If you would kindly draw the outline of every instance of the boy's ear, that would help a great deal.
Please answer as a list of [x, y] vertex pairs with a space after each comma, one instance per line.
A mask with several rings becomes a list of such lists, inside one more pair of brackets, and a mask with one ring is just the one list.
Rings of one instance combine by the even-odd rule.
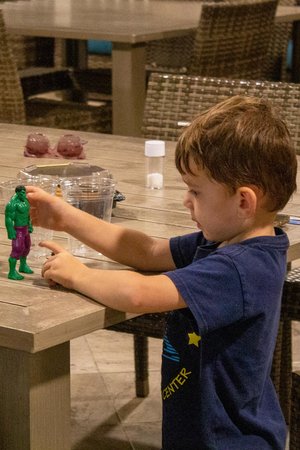
[[238, 187], [239, 205], [238, 204], [239, 212], [239, 217], [247, 219], [253, 217], [256, 211], [257, 207], [257, 193], [252, 188], [248, 187], [240, 187], [239, 189]]

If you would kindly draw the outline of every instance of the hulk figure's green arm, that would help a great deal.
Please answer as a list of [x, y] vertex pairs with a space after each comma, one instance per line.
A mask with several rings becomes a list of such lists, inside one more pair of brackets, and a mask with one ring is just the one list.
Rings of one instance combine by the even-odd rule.
[[16, 231], [14, 227], [15, 213], [15, 207], [12, 201], [11, 201], [6, 205], [5, 212], [5, 224], [8, 236], [8, 239], [12, 239], [11, 240], [16, 238]]

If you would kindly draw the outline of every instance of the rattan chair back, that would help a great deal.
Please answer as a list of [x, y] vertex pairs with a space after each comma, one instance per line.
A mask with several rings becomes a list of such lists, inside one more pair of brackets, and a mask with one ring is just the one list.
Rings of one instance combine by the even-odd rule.
[[300, 446], [300, 370], [293, 372], [292, 385], [292, 398], [291, 413], [290, 436], [290, 450], [299, 450]]
[[272, 101], [279, 108], [289, 127], [298, 154], [300, 154], [300, 85], [291, 83], [262, 81], [258, 81], [179, 75], [152, 73], [149, 80], [146, 98], [143, 122], [143, 136], [149, 139], [177, 140], [182, 129], [181, 122], [189, 122], [199, 113], [209, 108], [219, 102], [235, 95], [244, 95], [265, 97]]
[[160, 40], [149, 42], [146, 47], [146, 57], [147, 69], [151, 71], [186, 73], [192, 73], [204, 76], [220, 76], [236, 78], [261, 79], [266, 72], [266, 68], [269, 64], [267, 58], [269, 43], [273, 34], [274, 20], [278, 0], [236, 0], [214, 1], [202, 1], [199, 23], [197, 31], [186, 36]]
[[36, 65], [36, 53], [37, 39], [34, 37], [21, 36], [12, 34], [8, 34], [8, 38], [9, 42], [18, 70], [20, 70]]
[[194, 42], [194, 32], [184, 36], [152, 41], [148, 42], [146, 46], [146, 68], [148, 71], [171, 72], [188, 73]]
[[[292, 23], [288, 22], [283, 23], [276, 23], [274, 27], [273, 32], [270, 39], [268, 51], [266, 59], [266, 64], [264, 70], [264, 78], [271, 80], [278, 80], [287, 81], [290, 76], [287, 70], [287, 53], [288, 43], [292, 38]], [[296, 0], [279, 0], [279, 5], [286, 6], [292, 6], [296, 5]]]
[[[195, 33], [190, 33], [190, 34], [179, 37], [151, 41], [146, 44], [146, 68], [150, 71], [160, 71], [165, 72], [170, 71], [186, 73], [188, 71], [188, 67], [190, 63], [194, 41]], [[196, 0], [185, 0], [187, 2], [194, 1]], [[196, 1], [202, 2], [202, 0], [198, 0]]]
[[[24, 99], [20, 75], [17, 68], [16, 60], [11, 49], [11, 40], [7, 33], [3, 17], [2, 11], [0, 8], [0, 122], [23, 124], [78, 130], [110, 133], [112, 126], [112, 107], [110, 101], [106, 103], [103, 102], [96, 106], [80, 102], [39, 98], [34, 96]], [[45, 73], [36, 74], [33, 71], [32, 75], [25, 79], [23, 84], [25, 94], [30, 88], [30, 81], [34, 82], [37, 92], [47, 91], [50, 90], [50, 85], [56, 90], [56, 81], [66, 83], [68, 81], [55, 76], [55, 70], [52, 74]]]
[[195, 36], [194, 45], [188, 72], [204, 76], [218, 76], [234, 78], [261, 79], [264, 72], [264, 68], [267, 63], [266, 57], [270, 39], [273, 32], [274, 21], [277, 5], [277, 0], [231, 0], [222, 2], [203, 2], [199, 24]]
[[20, 80], [18, 75], [16, 63], [13, 57], [8, 41], [8, 37], [4, 22], [2, 10], [0, 10], [0, 122], [8, 123], [25, 124], [25, 117], [24, 100]]

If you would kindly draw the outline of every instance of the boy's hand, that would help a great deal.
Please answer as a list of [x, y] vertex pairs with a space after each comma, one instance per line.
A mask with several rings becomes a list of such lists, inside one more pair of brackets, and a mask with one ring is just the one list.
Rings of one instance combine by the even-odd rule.
[[69, 205], [60, 198], [50, 194], [39, 188], [35, 186], [26, 186], [26, 190], [27, 198], [30, 204], [30, 211], [31, 221], [34, 226], [40, 226], [49, 229], [60, 231], [64, 231], [64, 222], [65, 212], [68, 208]]
[[52, 241], [44, 241], [39, 244], [42, 247], [48, 248], [54, 254], [48, 258], [43, 265], [42, 270], [42, 276], [48, 281], [50, 286], [52, 286], [56, 283], [70, 289], [74, 289], [74, 280], [81, 277], [83, 272], [89, 269], [77, 259], [68, 252], [62, 247]]

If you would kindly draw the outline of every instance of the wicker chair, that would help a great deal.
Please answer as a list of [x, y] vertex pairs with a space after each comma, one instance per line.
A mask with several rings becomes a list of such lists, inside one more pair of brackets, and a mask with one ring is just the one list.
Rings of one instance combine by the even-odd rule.
[[263, 74], [271, 34], [272, 35], [277, 4], [277, 0], [233, 0], [217, 3], [203, 3], [199, 25], [197, 29], [188, 72], [204, 76], [220, 76], [234, 78], [261, 79]]
[[179, 122], [189, 122], [196, 114], [233, 95], [244, 94], [267, 97], [279, 107], [289, 126], [295, 145], [297, 153], [300, 154], [300, 85], [296, 84], [279, 82], [238, 80], [221, 78], [189, 76], [185, 75], [171, 75], [152, 73], [149, 80], [144, 113], [143, 135], [149, 139], [177, 140], [182, 127]]
[[[293, 424], [295, 430], [295, 420], [294, 413], [299, 416], [300, 412], [299, 407], [299, 395], [298, 398], [298, 411], [296, 408], [296, 398], [294, 401], [292, 390], [292, 341], [291, 322], [294, 321], [300, 322], [300, 269], [299, 267], [288, 272], [285, 282], [282, 298], [282, 312], [281, 316], [282, 320], [281, 324], [282, 328], [282, 339], [277, 339], [277, 344], [280, 348], [275, 356], [277, 363], [277, 369], [273, 365], [273, 374], [277, 380], [275, 372], [278, 378], [278, 367], [280, 367], [280, 382], [274, 383], [276, 389], [279, 396], [281, 406], [287, 423]], [[296, 430], [300, 433], [299, 422]], [[298, 433], [298, 444], [300, 441], [300, 436]], [[295, 450], [300, 447], [294, 446]], [[292, 434], [296, 436], [296, 431]], [[299, 381], [298, 388], [299, 390]]]
[[146, 51], [147, 68], [151, 71], [177, 72], [209, 76], [219, 76], [235, 78], [262, 79], [267, 61], [266, 57], [270, 39], [273, 33], [274, 19], [278, 0], [232, 0], [217, 2], [213, 1], [203, 2], [198, 27], [195, 33], [183, 38], [174, 38], [150, 42], [147, 46]]
[[57, 66], [54, 59], [55, 47], [55, 40], [50, 38], [38, 38], [7, 34], [8, 44], [11, 49], [21, 81], [24, 98], [26, 99], [32, 96], [47, 92], [71, 89], [74, 90], [76, 87], [76, 81], [71, 70], [61, 65]]
[[[168, 72], [186, 73], [190, 62], [192, 50], [194, 42], [195, 33], [191, 33], [184, 36], [158, 40], [148, 42], [146, 46], [146, 63], [147, 71], [150, 72], [155, 71]], [[185, 0], [188, 1], [196, 1], [194, 0]], [[197, 0], [201, 2], [203, 0]]]
[[290, 450], [300, 450], [300, 371], [292, 373], [292, 400], [291, 413], [290, 434]]
[[[270, 80], [277, 80], [288, 81], [289, 77], [287, 69], [287, 53], [288, 43], [292, 36], [292, 23], [277, 23], [274, 27], [273, 32], [270, 39], [268, 51], [266, 59], [267, 63], [264, 70], [264, 78]], [[288, 6], [293, 6], [297, 4], [296, 0], [279, 0], [279, 5]]]
[[[86, 104], [53, 100], [28, 98], [25, 101], [20, 78], [16, 63], [11, 50], [9, 37], [6, 30], [1, 8], [0, 10], [0, 83], [1, 87], [0, 94], [0, 121], [7, 123], [27, 124], [31, 125], [52, 127], [79, 130], [105, 132], [111, 132], [111, 103], [104, 103], [98, 107], [92, 107]], [[47, 82], [47, 89], [50, 87]]]
[[18, 70], [21, 71], [30, 67], [36, 66], [43, 67], [54, 67], [54, 39], [50, 38], [46, 38], [38, 37], [40, 38], [25, 36], [21, 36], [13, 34], [8, 34], [8, 38], [10, 47], [14, 56]]
[[3, 122], [10, 122], [20, 124], [25, 124], [25, 112], [23, 94], [15, 63], [10, 50], [3, 20], [2, 12], [0, 9], [0, 83], [1, 87], [0, 94], [0, 120]]
[[[181, 129], [177, 122], [184, 121], [190, 121], [195, 115], [222, 100], [236, 94], [244, 94], [266, 96], [278, 104], [290, 125], [297, 149], [300, 151], [299, 131], [300, 121], [300, 112], [298, 107], [300, 98], [300, 86], [282, 83], [260, 82], [210, 78], [182, 75], [172, 75], [152, 73], [149, 81], [145, 108], [143, 134], [146, 138], [176, 140]], [[282, 315], [273, 362], [272, 377], [287, 423], [289, 422], [290, 411], [291, 341], [291, 320], [299, 320], [300, 311], [300, 268], [288, 273], [284, 288]], [[113, 326], [108, 329], [134, 334], [135, 369], [136, 381], [136, 396], [141, 397], [147, 396], [149, 391], [148, 378], [148, 337], [163, 338], [167, 312], [158, 314], [147, 314]], [[297, 287], [299, 293], [297, 298]]]

